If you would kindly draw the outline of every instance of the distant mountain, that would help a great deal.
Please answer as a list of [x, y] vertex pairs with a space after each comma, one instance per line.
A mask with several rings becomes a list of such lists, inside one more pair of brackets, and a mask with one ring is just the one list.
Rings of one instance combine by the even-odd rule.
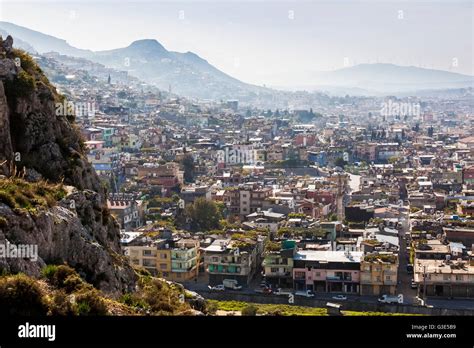
[[266, 89], [247, 84], [222, 72], [197, 55], [191, 52], [182, 53], [167, 51], [157, 40], [137, 40], [127, 47], [113, 50], [95, 52], [89, 59], [117, 69], [129, 71], [129, 73], [147, 82], [155, 84], [166, 91], [170, 86], [173, 92], [184, 96], [209, 99], [241, 98]]
[[13, 35], [18, 47], [25, 49], [32, 53], [57, 52], [64, 55], [74, 56], [88, 59], [116, 69], [128, 71], [130, 75], [140, 78], [146, 82], [156, 84], [160, 89], [168, 90], [171, 86], [172, 92], [182, 96], [217, 100], [221, 99], [236, 98], [242, 100], [253, 98], [260, 92], [269, 94], [270, 90], [245, 83], [226, 74], [209, 64], [206, 60], [191, 52], [182, 53], [167, 51], [158, 41], [151, 39], [139, 40], [132, 43], [128, 47], [104, 51], [95, 52], [76, 48], [70, 45], [64, 40], [7, 22], [0, 22], [0, 33]]
[[[32, 46], [28, 43], [20, 39], [19, 39], [12, 35], [14, 39], [14, 43], [16, 48], [19, 48], [30, 53], [35, 54], [37, 53], [33, 46]], [[7, 31], [0, 29], [0, 36], [3, 36], [1, 37], [6, 38], [9, 34]]]
[[[196, 54], [191, 52], [182, 53], [169, 51], [154, 39], [138, 40], [126, 47], [111, 50], [94, 52], [73, 47], [64, 40], [7, 22], [0, 22], [0, 35], [10, 34], [14, 37], [16, 46], [33, 53], [57, 52], [64, 55], [84, 58], [117, 70], [128, 71], [130, 75], [157, 86], [165, 91], [171, 87], [172, 92], [182, 96], [204, 99], [237, 99], [243, 102], [268, 108], [275, 107], [285, 108], [294, 103], [294, 95], [284, 87], [287, 91], [278, 91], [245, 83], [224, 73]], [[305, 72], [302, 78], [293, 77], [300, 82], [291, 90], [323, 91], [331, 95], [351, 95], [355, 96], [372, 95], [415, 95], [419, 90], [426, 94], [433, 91], [474, 87], [474, 77], [453, 72], [390, 64], [362, 64], [342, 69], [326, 72]]]
[[[19, 43], [27, 43], [29, 46], [28, 52], [34, 53], [56, 52], [67, 55], [83, 57], [88, 55], [93, 51], [79, 49], [70, 45], [64, 40], [48, 35], [20, 26], [7, 22], [0, 21], [0, 30], [11, 35], [14, 38], [15, 46], [19, 47], [23, 49], [22, 45]], [[34, 48], [34, 52], [30, 50]]]
[[361, 90], [366, 90], [368, 94], [378, 94], [411, 92], [419, 90], [432, 90], [458, 88], [466, 88], [474, 86], [474, 77], [452, 72], [408, 66], [400, 66], [392, 64], [380, 63], [375, 64], [363, 64], [328, 72], [317, 72], [312, 74], [308, 77], [312, 82], [312, 89], [320, 89], [320, 86], [328, 86], [346, 89], [353, 88], [357, 88]]

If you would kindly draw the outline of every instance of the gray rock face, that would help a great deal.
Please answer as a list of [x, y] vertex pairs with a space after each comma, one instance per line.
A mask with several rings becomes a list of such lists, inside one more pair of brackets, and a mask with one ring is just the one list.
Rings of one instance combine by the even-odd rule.
[[8, 35], [6, 39], [4, 40], [2, 44], [2, 48], [8, 53], [10, 53], [12, 51], [13, 47], [13, 40], [12, 36]]
[[[0, 216], [5, 219], [0, 225], [0, 245], [6, 241], [16, 244], [38, 244], [40, 259], [36, 262], [19, 259], [0, 259], [0, 267], [15, 272], [19, 271], [37, 276], [45, 263], [67, 263], [83, 274], [85, 278], [99, 288], [108, 292], [116, 293], [134, 287], [135, 275], [131, 267], [122, 256], [119, 241], [119, 227], [109, 214], [106, 206], [105, 193], [98, 177], [84, 155], [80, 134], [73, 123], [66, 117], [56, 115], [55, 107], [60, 98], [41, 72], [33, 68], [25, 72], [35, 80], [34, 88], [19, 93], [17, 89], [22, 83], [19, 76], [23, 69], [14, 65], [15, 51], [11, 49], [12, 40], [6, 39], [0, 44], [0, 165], [7, 159], [8, 165], [0, 166], [0, 174], [9, 175], [8, 168], [12, 163], [19, 169], [26, 169], [26, 179], [36, 181], [42, 178], [54, 183], [62, 182], [76, 188], [76, 192], [66, 198], [57, 206], [34, 215], [24, 211], [13, 210], [0, 202]], [[74, 200], [73, 209], [70, 201]]]
[[3, 83], [0, 80], [0, 164], [6, 160], [11, 160], [12, 155], [13, 153], [11, 141], [9, 132], [10, 132], [9, 112], [8, 107], [7, 101], [5, 96]]
[[61, 201], [59, 205], [50, 209], [46, 209], [35, 215], [25, 212], [14, 211], [4, 204], [0, 202], [0, 215], [7, 220], [7, 228], [0, 229], [0, 244], [10, 243], [14, 245], [38, 245], [38, 260], [11, 258], [0, 258], [0, 267], [14, 273], [22, 272], [35, 276], [39, 276], [42, 268], [47, 264], [67, 262], [71, 267], [75, 268], [83, 278], [98, 288], [109, 293], [119, 293], [133, 290], [134, 274], [120, 250], [118, 240], [117, 227], [116, 223], [103, 207], [102, 197], [97, 193], [87, 190], [72, 194]]

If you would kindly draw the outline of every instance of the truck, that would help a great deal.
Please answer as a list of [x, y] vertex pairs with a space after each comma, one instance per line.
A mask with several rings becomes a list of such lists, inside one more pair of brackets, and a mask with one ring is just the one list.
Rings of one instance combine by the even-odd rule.
[[223, 286], [228, 289], [238, 290], [242, 289], [242, 286], [238, 285], [238, 281], [233, 279], [224, 279], [223, 282]]
[[379, 303], [385, 303], [389, 304], [394, 303], [398, 303], [402, 304], [403, 302], [403, 295], [401, 294], [399, 295], [382, 295], [378, 300]]

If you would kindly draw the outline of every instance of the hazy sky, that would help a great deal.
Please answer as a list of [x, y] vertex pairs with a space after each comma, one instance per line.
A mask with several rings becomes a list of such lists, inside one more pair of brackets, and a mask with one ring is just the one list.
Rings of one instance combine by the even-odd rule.
[[304, 75], [311, 71], [336, 69], [355, 64], [380, 62], [427, 67], [474, 75], [474, 10], [472, 1], [443, 0], [433, 1], [336, 0], [326, 1], [267, 1], [263, 0], [203, 1], [184, 0], [164, 1], [119, 1], [107, 0], [65, 1], [41, 0], [25, 2], [20, 0], [0, 0], [0, 20], [7, 21], [65, 39], [72, 45], [84, 49], [101, 50], [128, 46], [134, 39], [155, 38], [169, 50], [195, 52], [223, 71], [246, 82], [282, 86], [304, 84]]

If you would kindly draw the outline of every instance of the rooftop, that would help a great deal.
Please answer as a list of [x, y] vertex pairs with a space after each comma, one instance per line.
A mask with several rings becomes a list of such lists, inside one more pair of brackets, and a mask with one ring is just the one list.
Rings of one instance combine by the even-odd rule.
[[349, 252], [343, 251], [309, 250], [299, 250], [296, 254], [294, 258], [296, 260], [303, 260], [325, 262], [353, 262], [357, 263], [360, 262], [364, 252]]

